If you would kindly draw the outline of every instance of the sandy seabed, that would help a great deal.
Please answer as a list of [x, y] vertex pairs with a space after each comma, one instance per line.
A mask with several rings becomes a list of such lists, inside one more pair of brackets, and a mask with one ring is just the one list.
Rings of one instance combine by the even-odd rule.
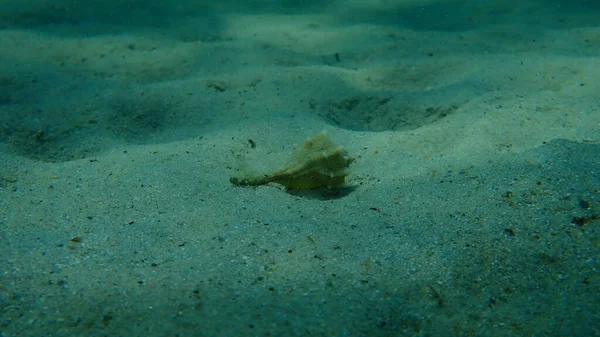
[[[0, 336], [600, 336], [600, 237], [600, 6], [590, 1], [413, 1], [313, 1], [211, 2], [72, 1], [0, 1]], [[286, 165], [294, 145], [323, 130], [353, 158], [346, 187], [338, 190], [286, 191], [276, 184], [254, 187], [236, 187], [228, 179], [250, 173], [263, 175]]]

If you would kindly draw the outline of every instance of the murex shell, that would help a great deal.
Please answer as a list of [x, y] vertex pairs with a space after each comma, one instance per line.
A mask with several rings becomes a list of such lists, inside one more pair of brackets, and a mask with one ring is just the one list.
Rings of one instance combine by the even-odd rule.
[[323, 131], [306, 140], [301, 146], [297, 146], [293, 149], [292, 156], [292, 160], [282, 169], [263, 176], [242, 178], [230, 178], [231, 183], [238, 186], [254, 186], [266, 184], [271, 182], [280, 184], [289, 189], [293, 189], [304, 190], [322, 187], [333, 188], [337, 188], [342, 187], [345, 183], [345, 178], [348, 174], [348, 167], [355, 159], [348, 156], [343, 147], [334, 145], [328, 138], [326, 132]]

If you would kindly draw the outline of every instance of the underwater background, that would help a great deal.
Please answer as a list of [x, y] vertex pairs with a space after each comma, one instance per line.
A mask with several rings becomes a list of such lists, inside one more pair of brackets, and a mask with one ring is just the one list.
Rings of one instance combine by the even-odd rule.
[[0, 0], [0, 336], [600, 336], [600, 2], [590, 0], [503, 1], [413, 0], [280, 1]]

